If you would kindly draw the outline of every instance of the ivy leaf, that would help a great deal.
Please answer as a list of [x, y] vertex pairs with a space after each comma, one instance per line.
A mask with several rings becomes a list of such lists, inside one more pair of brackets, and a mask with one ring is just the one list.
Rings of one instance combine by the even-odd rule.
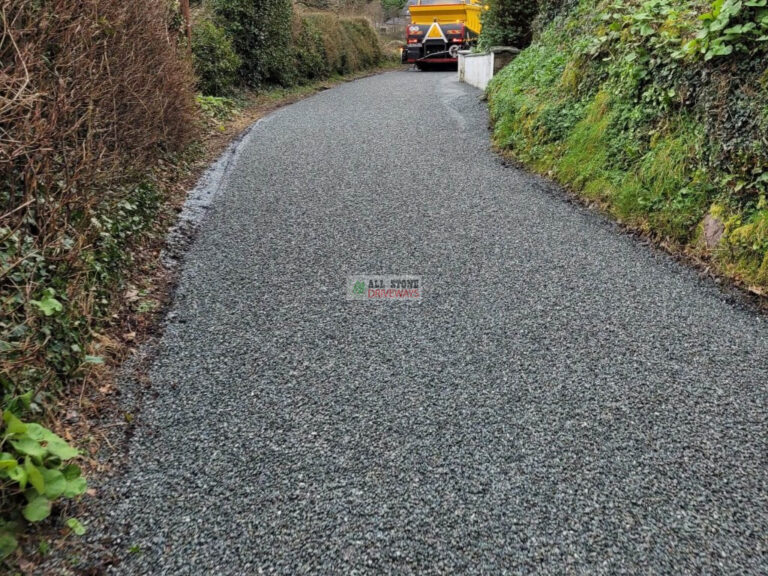
[[104, 364], [104, 360], [103, 357], [99, 356], [91, 355], [86, 355], [84, 358], [84, 362], [88, 364]]
[[18, 396], [16, 400], [22, 404], [26, 409], [29, 409], [32, 403], [33, 396], [33, 392], [34, 391], [30, 390], [23, 394]]
[[66, 523], [67, 525], [76, 535], [81, 536], [86, 533], [86, 529], [84, 525], [76, 518], [69, 518]]
[[34, 423], [27, 424], [26, 436], [34, 440], [39, 441], [45, 441], [51, 439], [52, 436], [56, 436], [52, 432], [44, 427], [38, 424]]
[[651, 26], [647, 24], [642, 24], [640, 27], [640, 35], [643, 36], [649, 36], [655, 34], [655, 29]]
[[37, 496], [24, 507], [22, 514], [29, 522], [38, 522], [43, 520], [49, 516], [51, 511], [51, 502], [44, 496]]
[[73, 464], [68, 464], [61, 469], [63, 476], [66, 480], [73, 480], [77, 478], [81, 475], [81, 469], [77, 465]]
[[63, 305], [58, 300], [54, 298], [50, 292], [45, 294], [41, 300], [30, 300], [30, 303], [35, 306], [46, 316], [51, 316], [63, 310]]
[[17, 465], [17, 466], [8, 470], [8, 477], [12, 480], [19, 484], [19, 487], [23, 490], [27, 487], [27, 474], [22, 466]]
[[3, 470], [13, 468], [18, 465], [16, 458], [10, 453], [2, 452], [4, 453], [0, 453], [0, 470]]

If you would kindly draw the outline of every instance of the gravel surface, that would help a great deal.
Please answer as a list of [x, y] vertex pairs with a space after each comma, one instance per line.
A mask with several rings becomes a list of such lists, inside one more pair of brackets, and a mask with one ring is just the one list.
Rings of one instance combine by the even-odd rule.
[[[393, 72], [340, 86], [271, 114], [253, 128], [216, 186], [218, 192], [183, 265], [182, 280], [132, 438], [125, 473], [102, 486], [88, 522], [90, 537], [107, 542], [119, 559], [109, 573], [182, 575], [444, 573], [765, 574], [768, 570], [768, 321], [683, 266], [637, 241], [601, 217], [568, 202], [563, 193], [540, 178], [504, 165], [489, 147], [486, 108], [477, 91], [456, 82], [454, 73]], [[345, 300], [346, 276], [357, 273], [421, 274], [425, 292], [421, 302], [370, 303]]]

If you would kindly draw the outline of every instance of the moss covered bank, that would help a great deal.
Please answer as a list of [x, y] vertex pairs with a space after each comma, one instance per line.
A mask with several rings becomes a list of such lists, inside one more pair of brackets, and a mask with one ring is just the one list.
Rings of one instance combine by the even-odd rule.
[[768, 289], [768, 172], [768, 10], [766, 0], [734, 1], [661, 0], [616, 2], [589, 0], [550, 3], [540, 19], [533, 44], [495, 78], [488, 88], [495, 144], [532, 168], [551, 175], [591, 201], [597, 201], [616, 217], [670, 245], [713, 262], [719, 271], [762, 293]]

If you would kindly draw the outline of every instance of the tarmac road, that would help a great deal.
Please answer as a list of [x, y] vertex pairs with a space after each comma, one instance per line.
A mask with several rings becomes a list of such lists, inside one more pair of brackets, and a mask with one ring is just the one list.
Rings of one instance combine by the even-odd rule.
[[[400, 72], [384, 74], [345, 84], [275, 112], [254, 127], [216, 184], [217, 194], [184, 261], [182, 279], [140, 411], [124, 474], [100, 488], [101, 508], [88, 520], [91, 537], [107, 538], [118, 559], [110, 573], [137, 575], [563, 573], [628, 574], [768, 574], [768, 324], [765, 318], [686, 267], [625, 234], [602, 217], [569, 202], [564, 193], [540, 178], [504, 165], [490, 149], [486, 107], [475, 90], [456, 82], [454, 73]], [[409, 302], [347, 301], [348, 276], [355, 273], [421, 275], [422, 300]]]

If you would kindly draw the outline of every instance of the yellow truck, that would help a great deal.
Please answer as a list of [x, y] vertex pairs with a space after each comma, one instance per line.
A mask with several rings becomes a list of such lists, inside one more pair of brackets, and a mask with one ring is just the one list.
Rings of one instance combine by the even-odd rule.
[[416, 0], [409, 7], [411, 21], [406, 28], [406, 44], [402, 52], [402, 63], [414, 63], [420, 70], [434, 64], [456, 64], [459, 50], [467, 49], [476, 44], [482, 26], [480, 17], [483, 7], [480, 0]]

